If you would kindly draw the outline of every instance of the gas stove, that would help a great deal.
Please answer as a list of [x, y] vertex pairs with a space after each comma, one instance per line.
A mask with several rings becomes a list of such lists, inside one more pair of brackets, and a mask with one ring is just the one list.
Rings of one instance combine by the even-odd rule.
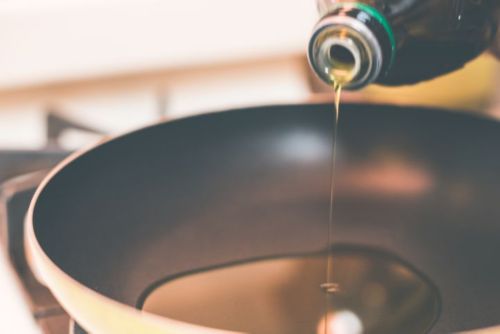
[[[14, 324], [17, 333], [17, 325], [23, 325], [22, 332], [28, 334], [42, 333], [47, 334], [82, 334], [87, 333], [71, 320], [69, 316], [47, 288], [36, 279], [28, 264], [24, 248], [24, 219], [32, 197], [37, 187], [50, 170], [73, 151], [70, 147], [80, 147], [94, 143], [111, 132], [120, 132], [119, 126], [106, 131], [98, 130], [92, 126], [78, 120], [75, 112], [49, 107], [37, 115], [37, 132], [31, 136], [36, 139], [28, 143], [14, 143], [14, 146], [27, 146], [26, 148], [8, 149], [0, 149], [0, 252], [7, 260], [4, 266], [0, 266], [0, 282], [5, 281], [17, 285], [0, 284], [0, 295], [5, 290], [9, 290], [11, 294], [22, 306], [12, 309], [12, 315], [16, 320]], [[15, 122], [10, 122], [4, 126], [10, 127], [11, 136], [17, 131], [25, 135], [24, 127], [16, 128]], [[23, 318], [20, 313], [30, 313], [36, 325], [25, 328], [24, 324], [33, 322]], [[135, 118], [135, 126], [130, 122], [128, 129], [144, 125], [144, 113], [140, 122]], [[0, 332], [13, 330], [12, 325], [0, 326]], [[32, 122], [26, 115], [19, 115], [23, 120], [23, 125]], [[6, 305], [0, 305], [1, 310]], [[150, 117], [145, 121], [151, 121]]]
[[[73, 324], [69, 317], [47, 288], [42, 285], [34, 276], [28, 265], [24, 250], [23, 234], [24, 230], [24, 218], [31, 199], [38, 185], [50, 169], [71, 152], [57, 146], [58, 139], [63, 132], [72, 129], [76, 129], [96, 133], [92, 129], [69, 122], [49, 114], [47, 118], [47, 145], [44, 149], [0, 150], [0, 246], [7, 256], [8, 262], [12, 270], [0, 271], [0, 275], [11, 275], [17, 283], [25, 304], [43, 333], [51, 334], [84, 333], [77, 325]], [[13, 287], [1, 287], [10, 289]]]

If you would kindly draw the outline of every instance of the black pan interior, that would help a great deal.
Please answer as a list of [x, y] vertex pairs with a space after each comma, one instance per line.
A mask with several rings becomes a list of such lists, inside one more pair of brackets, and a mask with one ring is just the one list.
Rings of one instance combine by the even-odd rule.
[[[83, 155], [62, 169], [48, 184], [39, 197], [34, 210], [35, 233], [43, 249], [54, 262], [75, 279], [109, 297], [133, 306], [146, 287], [164, 277], [193, 269], [258, 257], [321, 250], [325, 245], [328, 218], [330, 155], [333, 116], [332, 106], [327, 104], [261, 107], [199, 116], [153, 126], [113, 140]], [[381, 106], [344, 105], [342, 109], [339, 137], [340, 161], [334, 218], [336, 242], [381, 248], [403, 258], [428, 276], [439, 289], [443, 304], [442, 314], [432, 333], [454, 332], [499, 324], [500, 309], [500, 271], [497, 261], [500, 250], [500, 153], [500, 125], [492, 120], [435, 110]]]

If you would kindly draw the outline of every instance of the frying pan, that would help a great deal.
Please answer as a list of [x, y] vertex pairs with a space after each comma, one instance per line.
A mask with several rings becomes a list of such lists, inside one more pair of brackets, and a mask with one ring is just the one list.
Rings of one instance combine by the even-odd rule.
[[[74, 319], [91, 333], [228, 333], [138, 311], [135, 307], [141, 295], [149, 285], [165, 277], [200, 268], [253, 258], [300, 252], [316, 251], [324, 246], [327, 231], [332, 128], [332, 104], [257, 107], [203, 115], [155, 125], [114, 139], [67, 159], [48, 176], [36, 192], [27, 217], [26, 242], [31, 265], [36, 275], [52, 292]], [[385, 106], [343, 105], [340, 119], [339, 148], [333, 241], [382, 249], [403, 259], [426, 275], [439, 290], [443, 309], [430, 333], [446, 333], [475, 330], [500, 325], [500, 204], [500, 153], [500, 124], [490, 119], [437, 110]]]

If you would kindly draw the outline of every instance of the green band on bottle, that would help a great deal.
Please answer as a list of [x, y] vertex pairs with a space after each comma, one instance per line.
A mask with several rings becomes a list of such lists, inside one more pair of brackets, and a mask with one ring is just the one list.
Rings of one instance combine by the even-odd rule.
[[339, 3], [339, 7], [345, 8], [350, 6], [356, 8], [365, 12], [372, 16], [375, 19], [383, 26], [388, 36], [391, 46], [391, 58], [389, 63], [389, 67], [392, 65], [395, 59], [396, 49], [396, 41], [394, 33], [392, 28], [386, 17], [375, 8], [366, 4], [357, 2], [348, 2], [346, 3]]

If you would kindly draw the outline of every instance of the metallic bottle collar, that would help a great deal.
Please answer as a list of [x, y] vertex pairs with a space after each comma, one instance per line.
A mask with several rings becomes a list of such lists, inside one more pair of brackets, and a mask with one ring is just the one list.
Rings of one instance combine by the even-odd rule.
[[391, 26], [384, 16], [374, 8], [364, 4], [356, 3], [341, 3], [334, 7], [327, 16], [319, 21], [310, 40], [308, 54], [311, 66], [319, 77], [328, 84], [333, 84], [331, 72], [335, 69], [335, 62], [331, 57], [331, 47], [340, 46], [350, 53], [353, 61], [351, 80], [344, 85], [346, 89], [359, 89], [375, 81], [389, 70], [395, 57], [396, 43]]

